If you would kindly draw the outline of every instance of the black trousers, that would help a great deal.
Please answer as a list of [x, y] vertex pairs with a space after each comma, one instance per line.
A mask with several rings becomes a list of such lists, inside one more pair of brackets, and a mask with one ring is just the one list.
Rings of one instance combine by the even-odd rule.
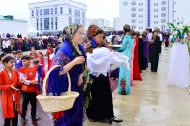
[[162, 41], [160, 41], [159, 46], [159, 53], [161, 53], [162, 49]]
[[8, 49], [8, 53], [11, 53], [11, 46], [9, 46]]
[[3, 49], [4, 53], [8, 54], [9, 53], [9, 49], [7, 48], [5, 48]]
[[15, 117], [13, 118], [5, 118], [4, 122], [4, 126], [11, 126], [11, 122], [12, 122], [12, 126], [17, 126], [18, 122], [18, 113], [19, 112], [15, 111], [14, 112]]
[[22, 105], [22, 109], [21, 118], [25, 118], [26, 116], [27, 108], [30, 101], [31, 107], [31, 117], [34, 118], [36, 117], [36, 109], [37, 105], [36, 104], [37, 100], [36, 97], [36, 93], [32, 93], [22, 92], [23, 100]]
[[159, 52], [153, 52], [151, 58], [151, 70], [155, 71], [156, 73], [158, 69], [159, 56]]

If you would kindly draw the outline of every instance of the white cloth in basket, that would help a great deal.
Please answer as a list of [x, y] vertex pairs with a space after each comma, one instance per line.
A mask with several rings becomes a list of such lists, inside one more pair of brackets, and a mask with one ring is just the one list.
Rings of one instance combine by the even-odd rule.
[[100, 48], [98, 48], [94, 49], [92, 54], [88, 54], [87, 57], [87, 65], [89, 69], [91, 74], [97, 77], [101, 74], [104, 74], [102, 75], [107, 76], [107, 72], [110, 70], [113, 70], [117, 68], [122, 64], [128, 68], [129, 69], [130, 69], [128, 60], [130, 59], [122, 54], [123, 53], [118, 52], [114, 52], [108, 49], [109, 48], [102, 47]]

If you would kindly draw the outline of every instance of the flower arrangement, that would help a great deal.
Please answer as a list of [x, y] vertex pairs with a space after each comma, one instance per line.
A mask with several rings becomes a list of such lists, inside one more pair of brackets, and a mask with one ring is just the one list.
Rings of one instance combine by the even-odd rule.
[[167, 23], [171, 31], [171, 34], [170, 39], [172, 43], [177, 42], [181, 42], [182, 44], [187, 43], [188, 45], [190, 38], [189, 40], [190, 26], [186, 25], [185, 24], [184, 26], [182, 22], [178, 22], [175, 26], [173, 23]]

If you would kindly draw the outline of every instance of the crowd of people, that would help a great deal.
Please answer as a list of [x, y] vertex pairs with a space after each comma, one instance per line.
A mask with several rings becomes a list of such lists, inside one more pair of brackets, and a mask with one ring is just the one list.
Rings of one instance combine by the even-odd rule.
[[22, 38], [22, 35], [18, 35], [17, 37], [11, 37], [8, 35], [10, 34], [6, 35], [6, 37], [0, 37], [0, 46], [1, 50], [5, 53], [10, 53], [14, 51], [20, 50], [23, 51], [21, 52], [30, 51], [31, 47], [33, 47], [37, 50], [47, 49], [47, 44], [51, 44], [53, 48], [54, 47], [55, 47], [61, 43], [62, 39], [59, 35], [57, 36], [46, 36], [45, 38], [41, 37], [32, 38], [28, 37], [26, 37]]
[[[36, 96], [41, 93], [41, 84], [45, 75], [45, 72], [51, 68], [51, 66], [58, 65], [62, 66], [58, 71], [56, 70], [52, 71], [51, 76], [48, 80], [47, 93], [52, 93], [55, 95], [59, 95], [63, 92], [67, 91], [68, 82], [65, 74], [68, 72], [71, 78], [72, 86], [71, 90], [79, 93], [79, 96], [74, 103], [73, 107], [71, 109], [61, 112], [52, 113], [55, 126], [83, 126], [84, 109], [89, 120], [93, 122], [102, 121], [121, 123], [123, 119], [118, 119], [114, 116], [112, 96], [111, 86], [110, 88], [111, 79], [118, 80], [118, 94], [125, 95], [129, 95], [131, 92], [130, 88], [133, 86], [133, 81], [138, 80], [142, 81], [141, 72], [148, 68], [148, 63], [151, 62], [151, 72], [157, 72], [158, 68], [159, 56], [161, 49], [162, 42], [165, 41], [165, 46], [169, 47], [169, 34], [162, 34], [159, 29], [153, 30], [149, 28], [145, 31], [141, 33], [131, 29], [130, 25], [125, 25], [122, 32], [114, 32], [108, 34], [96, 25], [90, 25], [86, 33], [86, 36], [84, 40], [84, 31], [83, 26], [76, 24], [71, 24], [73, 25], [66, 26], [63, 31], [63, 40], [60, 45], [59, 37], [53, 38], [49, 37], [48, 39], [32, 39], [24, 38], [23, 40], [21, 34], [16, 40], [6, 36], [1, 42], [3, 51], [0, 56], [0, 87], [2, 98], [2, 108], [3, 116], [5, 119], [4, 126], [10, 126], [12, 121], [12, 126], [17, 126], [18, 120], [18, 114], [21, 114], [21, 119], [22, 123], [27, 123], [26, 116], [27, 107], [30, 101], [31, 107], [31, 117], [32, 121], [37, 121], [41, 119], [36, 116]], [[86, 64], [87, 55], [93, 52], [93, 49], [104, 47], [120, 52], [129, 58], [130, 70], [123, 65], [112, 71], [107, 71], [107, 76], [102, 74], [99, 76], [95, 76], [88, 71], [88, 64]], [[44, 66], [45, 65], [42, 52], [36, 53], [35, 49], [47, 49], [46, 54], [45, 54], [48, 58], [48, 68], [46, 70]], [[23, 55], [21, 52], [31, 50], [30, 55]], [[121, 47], [114, 48], [110, 45], [121, 45]], [[22, 95], [23, 99], [22, 106], [20, 103], [20, 97]], [[12, 56], [7, 54], [12, 52]], [[58, 78], [62, 81], [57, 81]], [[55, 50], [52, 48], [56, 47]]]

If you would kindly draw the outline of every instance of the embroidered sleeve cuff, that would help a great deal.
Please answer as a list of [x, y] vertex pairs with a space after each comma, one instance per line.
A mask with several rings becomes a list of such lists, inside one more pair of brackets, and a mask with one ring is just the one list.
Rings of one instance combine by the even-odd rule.
[[30, 81], [28, 80], [27, 79], [24, 83], [24, 84], [29, 85], [30, 85]]

